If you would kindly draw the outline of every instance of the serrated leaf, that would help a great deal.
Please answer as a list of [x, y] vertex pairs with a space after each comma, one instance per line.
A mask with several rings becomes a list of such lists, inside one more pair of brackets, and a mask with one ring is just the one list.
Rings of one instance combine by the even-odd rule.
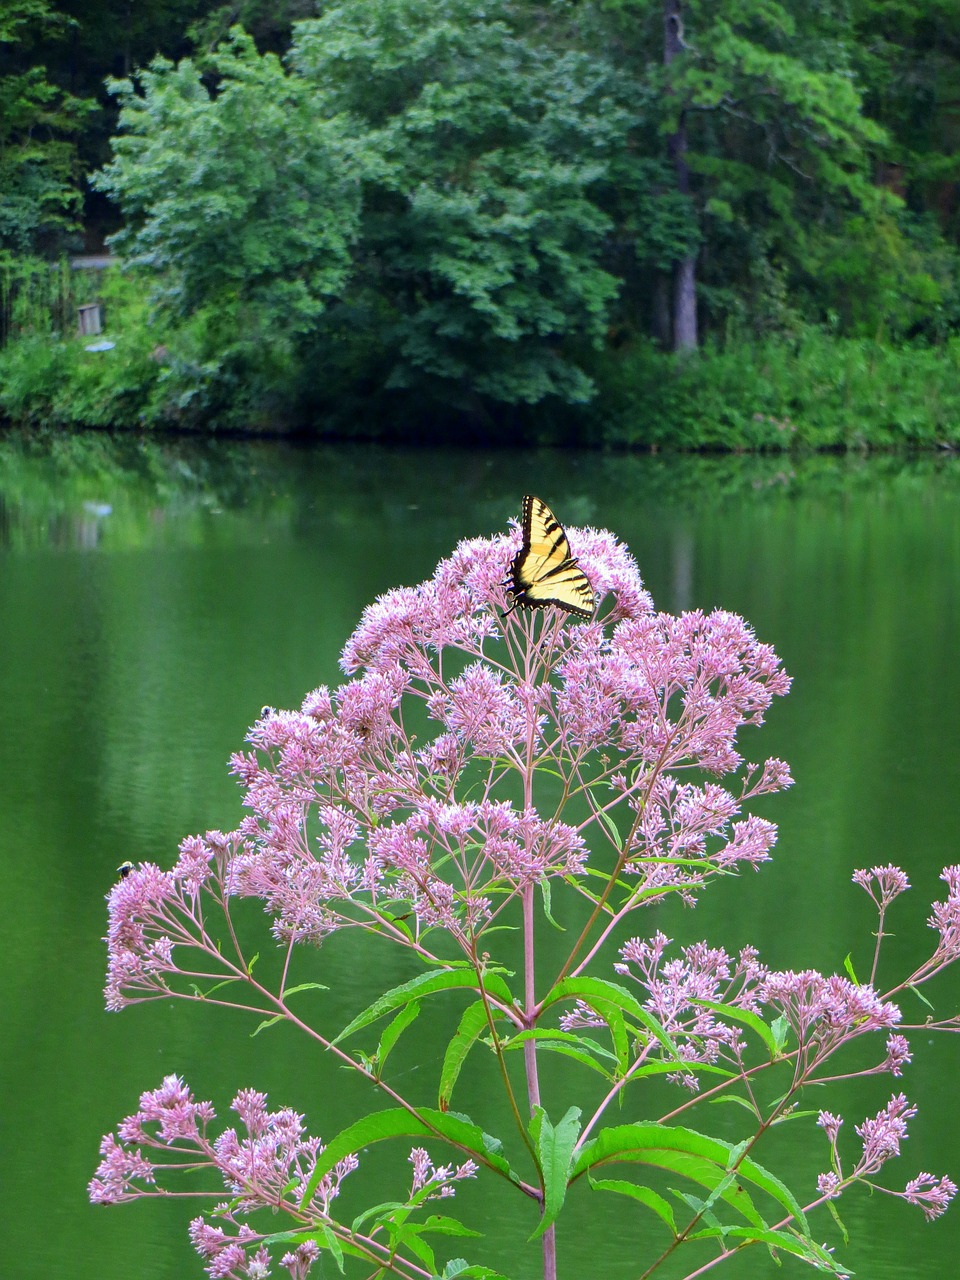
[[467, 1056], [478, 1038], [489, 1026], [486, 1006], [481, 999], [464, 1009], [457, 1031], [447, 1046], [441, 1071], [439, 1090], [439, 1104], [442, 1111], [447, 1109], [455, 1085]]
[[503, 1045], [504, 1050], [513, 1050], [518, 1049], [529, 1040], [535, 1040], [539, 1042], [553, 1042], [570, 1044], [582, 1047], [591, 1053], [608, 1060], [614, 1064], [617, 1060], [616, 1055], [589, 1037], [572, 1032], [568, 1032], [546, 1028], [531, 1028], [519, 1032]]
[[440, 1280], [454, 1280], [459, 1277], [471, 1280], [508, 1280], [502, 1274], [482, 1265], [468, 1264], [466, 1259], [451, 1259], [446, 1265]]
[[261, 1031], [278, 1023], [286, 1020], [285, 1014], [278, 1014], [260, 1022], [250, 1034], [250, 1038], [253, 1038], [260, 1034]]
[[469, 1228], [458, 1220], [445, 1215], [432, 1214], [420, 1226], [421, 1231], [461, 1237], [467, 1237], [482, 1238], [482, 1232]]
[[[583, 1147], [571, 1172], [571, 1180], [600, 1165], [619, 1160], [646, 1163], [673, 1170], [710, 1189], [727, 1176], [727, 1162], [733, 1145], [682, 1127], [669, 1127], [648, 1121], [604, 1130]], [[738, 1183], [748, 1182], [766, 1192], [793, 1216], [806, 1234], [808, 1230], [802, 1207], [790, 1191], [778, 1178], [749, 1158], [743, 1158], [735, 1172]], [[745, 1189], [738, 1185], [735, 1190], [730, 1187], [721, 1197], [756, 1226], [767, 1227]]]
[[780, 1057], [780, 1050], [776, 1038], [768, 1025], [756, 1014], [751, 1011], [719, 1002], [694, 998], [691, 1003], [707, 1008], [730, 1020], [738, 1022], [750, 1028], [762, 1039], [772, 1058]]
[[[474, 969], [445, 970], [423, 974], [385, 993], [347, 1025], [331, 1043], [337, 1044], [364, 1027], [411, 1000], [448, 990], [469, 988], [477, 990], [478, 979]], [[484, 988], [502, 1002], [512, 1004], [513, 996], [504, 980], [496, 973], [485, 973], [484, 978]]]
[[765, 1244], [772, 1248], [782, 1249], [811, 1263], [820, 1270], [844, 1277], [851, 1275], [849, 1270], [841, 1265], [824, 1249], [808, 1238], [803, 1237], [792, 1232], [767, 1228], [760, 1230], [749, 1227], [729, 1227], [724, 1230], [724, 1238], [731, 1237], [748, 1241]]
[[291, 1230], [269, 1234], [263, 1237], [263, 1243], [268, 1246], [276, 1244], [288, 1244], [295, 1245], [307, 1242], [316, 1243], [319, 1247], [328, 1249], [333, 1255], [339, 1270], [344, 1273], [343, 1261], [345, 1254], [365, 1258], [369, 1255], [347, 1241], [341, 1242], [329, 1226], [325, 1224], [314, 1230]]
[[330, 989], [327, 985], [315, 982], [308, 982], [286, 989], [282, 994], [284, 999], [294, 994], [307, 990], [317, 990], [326, 991]]
[[771, 1022], [770, 1029], [777, 1047], [777, 1052], [778, 1056], [782, 1053], [788, 1039], [790, 1030], [790, 1024], [786, 1017], [782, 1015]]
[[418, 1225], [409, 1223], [392, 1235], [393, 1248], [404, 1247], [426, 1265], [433, 1275], [436, 1270], [436, 1259], [434, 1251], [428, 1243], [422, 1239]]
[[565, 1200], [572, 1154], [580, 1129], [580, 1108], [570, 1107], [555, 1128], [543, 1108], [538, 1106], [534, 1110], [529, 1129], [537, 1150], [538, 1160], [543, 1181], [544, 1201], [541, 1221], [530, 1239], [536, 1239], [556, 1220]]
[[637, 1080], [652, 1075], [675, 1073], [681, 1071], [699, 1074], [712, 1074], [721, 1076], [728, 1080], [735, 1080], [740, 1078], [740, 1073], [732, 1070], [701, 1062], [686, 1063], [682, 1065], [674, 1062], [653, 1062], [632, 1071], [630, 1077], [631, 1081]]
[[415, 1115], [402, 1108], [393, 1108], [367, 1115], [346, 1128], [333, 1138], [319, 1154], [315, 1167], [301, 1198], [301, 1207], [309, 1201], [323, 1176], [335, 1167], [338, 1161], [374, 1143], [397, 1137], [433, 1137], [446, 1140], [454, 1147], [478, 1158], [480, 1162], [514, 1182], [520, 1181], [507, 1161], [499, 1152], [501, 1145], [498, 1140], [486, 1134], [468, 1118], [449, 1112], [423, 1108]]
[[543, 909], [544, 915], [547, 920], [553, 927], [559, 931], [564, 932], [565, 928], [558, 923], [552, 914], [552, 892], [550, 880], [547, 877], [540, 882], [541, 893], [543, 901]]
[[687, 1066], [682, 1060], [674, 1042], [658, 1021], [648, 1012], [631, 992], [617, 984], [604, 979], [588, 977], [562, 979], [543, 999], [543, 1009], [561, 999], [571, 998], [578, 999], [596, 1009], [600, 1016], [605, 1016], [595, 1003], [599, 1000], [612, 1005], [634, 1018], [659, 1041], [677, 1063]]
[[672, 1193], [691, 1210], [694, 1216], [705, 1225], [694, 1233], [687, 1235], [686, 1238], [697, 1238], [706, 1236], [722, 1238], [725, 1232], [724, 1226], [712, 1211], [710, 1207], [714, 1199], [705, 1200], [691, 1194], [675, 1188], [671, 1188]]
[[723, 1094], [708, 1100], [711, 1105], [722, 1104], [736, 1104], [744, 1108], [750, 1113], [752, 1117], [757, 1118], [757, 1111], [755, 1105], [748, 1100], [735, 1094]]
[[826, 1205], [842, 1235], [845, 1245], [849, 1245], [849, 1234], [840, 1216], [834, 1200], [827, 1200]]
[[361, 1230], [367, 1223], [373, 1220], [378, 1224], [389, 1219], [399, 1211], [408, 1209], [406, 1202], [396, 1201], [388, 1201], [369, 1206], [356, 1216], [351, 1223], [351, 1231], [355, 1234]]
[[604, 1179], [596, 1180], [590, 1177], [590, 1186], [597, 1190], [605, 1190], [628, 1196], [645, 1205], [662, 1218], [675, 1237], [678, 1233], [673, 1208], [666, 1199], [650, 1188], [624, 1180]]
[[419, 1015], [421, 1007], [419, 1001], [414, 1000], [403, 1006], [395, 1017], [388, 1025], [382, 1034], [376, 1053], [379, 1069], [382, 1069], [390, 1053], [402, 1034]]
[[623, 840], [621, 832], [612, 818], [604, 809], [594, 806], [592, 801], [592, 797], [588, 790], [587, 795], [593, 809], [594, 815], [600, 820], [610, 836], [618, 852], [622, 852], [623, 848]]
[[935, 1011], [935, 1007], [914, 984], [908, 984], [908, 989], [924, 1004], [932, 1011]]
[[595, 1059], [597, 1055], [617, 1064], [616, 1055], [605, 1049], [594, 1041], [569, 1033], [538, 1028], [521, 1032], [502, 1046], [505, 1051], [520, 1049], [527, 1040], [535, 1039], [542, 1050], [570, 1057], [600, 1074], [608, 1081], [614, 1077], [612, 1072]]

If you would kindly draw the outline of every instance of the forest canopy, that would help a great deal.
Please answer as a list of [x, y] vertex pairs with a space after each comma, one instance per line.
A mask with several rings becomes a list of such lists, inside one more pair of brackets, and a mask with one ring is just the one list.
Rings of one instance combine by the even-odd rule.
[[499, 0], [361, 0], [213, 5], [195, 0], [0, 1], [0, 255], [47, 257], [108, 243], [143, 284], [166, 356], [149, 372], [171, 406], [242, 413], [279, 387], [301, 416], [387, 394], [483, 417], [493, 405], [586, 404], [623, 352], [800, 338], [811, 328], [853, 339], [942, 344], [960, 330], [960, 7], [947, 0], [600, 0], [536, 4]]

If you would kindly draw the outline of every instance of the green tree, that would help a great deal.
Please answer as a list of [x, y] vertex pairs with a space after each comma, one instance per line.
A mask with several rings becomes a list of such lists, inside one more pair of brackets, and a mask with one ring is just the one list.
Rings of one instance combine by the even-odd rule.
[[[659, 107], [660, 154], [672, 164], [678, 191], [696, 198], [704, 247], [697, 266], [715, 311], [730, 306], [722, 291], [747, 285], [761, 260], [779, 265], [790, 259], [810, 222], [842, 217], [850, 210], [877, 210], [881, 198], [871, 179], [872, 155], [886, 144], [886, 131], [866, 116], [852, 69], [845, 6], [828, 0], [799, 0], [788, 7], [771, 0], [614, 0], [608, 5], [628, 67], [656, 87]], [[675, 259], [674, 347], [685, 348], [696, 341], [693, 255]]]
[[863, 83], [868, 111], [887, 128], [893, 142], [877, 178], [902, 194], [913, 214], [936, 213], [944, 230], [956, 239], [960, 231], [960, 133], [957, 126], [960, 103], [960, 7], [952, 0], [856, 0], [852, 5], [855, 65]]
[[509, 5], [494, 3], [479, 8], [469, 0], [350, 0], [297, 27], [291, 63], [317, 90], [322, 112], [348, 115], [377, 157], [365, 187], [360, 284], [380, 299], [379, 340], [393, 355], [389, 386], [413, 388], [469, 408], [480, 400], [536, 403], [549, 395], [576, 402], [590, 397], [592, 385], [571, 354], [570, 343], [600, 343], [618, 282], [601, 261], [612, 222], [600, 206], [601, 191], [636, 119], [629, 86], [605, 60], [517, 34]]
[[78, 230], [77, 218], [81, 203], [75, 137], [93, 105], [63, 92], [49, 81], [43, 65], [25, 65], [24, 51], [39, 31], [63, 33], [64, 19], [45, 0], [0, 0], [0, 249], [20, 254], [56, 251]]
[[607, 62], [582, 53], [550, 49], [511, 30], [507, 6], [478, 9], [468, 0], [352, 0], [297, 26], [289, 73], [240, 31], [204, 65], [217, 87], [208, 90], [196, 63], [157, 61], [136, 80], [116, 84], [122, 107], [114, 158], [96, 182], [120, 204], [128, 225], [114, 242], [126, 259], [157, 274], [166, 310], [199, 333], [198, 316], [206, 317], [199, 363], [208, 362], [231, 331], [246, 363], [253, 347], [274, 352], [283, 341], [314, 369], [332, 354], [357, 377], [376, 376], [383, 386], [483, 413], [486, 402], [535, 403], [550, 395], [574, 402], [589, 398], [593, 386], [574, 356], [579, 345], [601, 343], [618, 281], [602, 264], [613, 220], [601, 206], [639, 115], [627, 81]]
[[[275, 55], [259, 55], [250, 37], [237, 30], [205, 66], [218, 80], [214, 93], [205, 86], [200, 67], [188, 59], [176, 65], [161, 59], [133, 80], [114, 84], [122, 106], [114, 158], [94, 181], [121, 205], [127, 224], [112, 242], [129, 265], [146, 269], [158, 279], [157, 299], [167, 315], [185, 324], [170, 375], [182, 379], [185, 402], [195, 398], [198, 409], [215, 407], [245, 382], [262, 386], [288, 374], [300, 342], [350, 277], [352, 247], [358, 233], [360, 196], [358, 157], [345, 120], [318, 117], [314, 93], [301, 78], [288, 76]], [[207, 386], [203, 396], [192, 396], [193, 387]]]

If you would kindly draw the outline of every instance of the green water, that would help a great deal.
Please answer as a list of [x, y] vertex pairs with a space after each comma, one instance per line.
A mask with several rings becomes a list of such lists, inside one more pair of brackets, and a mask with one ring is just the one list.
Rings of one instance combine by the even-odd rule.
[[[752, 756], [783, 755], [798, 783], [764, 809], [782, 827], [773, 865], [715, 887], [695, 912], [662, 908], [654, 926], [688, 941], [705, 937], [732, 950], [752, 941], [772, 966], [841, 968], [848, 950], [861, 970], [869, 967], [871, 916], [849, 877], [854, 867], [898, 861], [917, 887], [893, 922], [896, 972], [926, 948], [925, 914], [943, 864], [959, 861], [960, 765], [960, 462], [949, 457], [908, 461], [625, 458], [566, 454], [393, 453], [367, 447], [302, 449], [270, 444], [119, 444], [97, 437], [27, 445], [0, 439], [0, 701], [5, 713], [0, 749], [1, 858], [6, 899], [0, 1156], [6, 1276], [89, 1280], [181, 1280], [203, 1274], [184, 1233], [194, 1206], [170, 1201], [94, 1210], [85, 1199], [100, 1137], [167, 1073], [177, 1072], [224, 1114], [237, 1087], [254, 1086], [307, 1113], [311, 1130], [329, 1137], [371, 1099], [287, 1029], [253, 1039], [243, 1016], [159, 1002], [108, 1015], [102, 1007], [104, 896], [123, 857], [170, 862], [183, 835], [240, 820], [239, 794], [223, 766], [264, 703], [293, 707], [316, 684], [336, 681], [338, 652], [364, 605], [388, 586], [421, 580], [460, 537], [502, 530], [526, 490], [542, 494], [566, 523], [608, 526], [629, 543], [660, 608], [725, 607], [744, 614], [795, 675], [794, 691], [744, 744]], [[957, 1274], [960, 1206], [933, 1226], [903, 1203], [855, 1192], [840, 1205], [852, 1239], [847, 1249], [826, 1214], [815, 1228], [863, 1278], [929, 1280]], [[886, 1167], [887, 1184], [900, 1187], [923, 1169], [960, 1179], [960, 1120], [955, 1102], [960, 1043], [916, 1033], [903, 1089], [921, 1108], [901, 1157]], [[662, 1229], [623, 1201], [577, 1192], [558, 1239], [563, 1278], [639, 1276]], [[333, 1021], [411, 972], [389, 954], [370, 954], [337, 939], [315, 955], [315, 976], [329, 985]], [[520, 1280], [535, 1277], [536, 1247], [509, 1248], [533, 1229], [527, 1205], [492, 1199], [482, 1182], [461, 1192], [465, 1217], [498, 1216], [480, 1257]], [[827, 1159], [823, 1136], [800, 1120], [760, 1159], [785, 1172], [807, 1200]], [[854, 1159], [854, 1125], [902, 1086], [886, 1077], [807, 1101], [844, 1112], [848, 1158]], [[401, 1068], [434, 1088], [442, 1051], [420, 1021], [416, 1052]], [[758, 1252], [714, 1274], [760, 1278], [803, 1273], [789, 1258], [780, 1269]], [[487, 1088], [478, 1063], [464, 1074], [460, 1105], [483, 1112]], [[941, 1013], [960, 1010], [960, 971], [943, 980], [936, 994]], [[708, 1117], [735, 1137], [738, 1117]], [[910, 1021], [922, 1021], [923, 1006], [904, 1004]], [[639, 1094], [622, 1118], [643, 1115]]]

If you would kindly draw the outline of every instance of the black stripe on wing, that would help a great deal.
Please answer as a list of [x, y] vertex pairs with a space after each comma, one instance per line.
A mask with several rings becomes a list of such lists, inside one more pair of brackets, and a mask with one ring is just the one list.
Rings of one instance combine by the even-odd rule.
[[583, 618], [591, 618], [595, 608], [595, 595], [589, 580], [571, 554], [565, 531], [548, 506], [542, 500], [527, 494], [523, 499], [522, 516], [523, 542], [511, 565], [511, 587], [514, 599], [511, 609], [521, 604], [527, 607], [544, 607], [552, 605]]

